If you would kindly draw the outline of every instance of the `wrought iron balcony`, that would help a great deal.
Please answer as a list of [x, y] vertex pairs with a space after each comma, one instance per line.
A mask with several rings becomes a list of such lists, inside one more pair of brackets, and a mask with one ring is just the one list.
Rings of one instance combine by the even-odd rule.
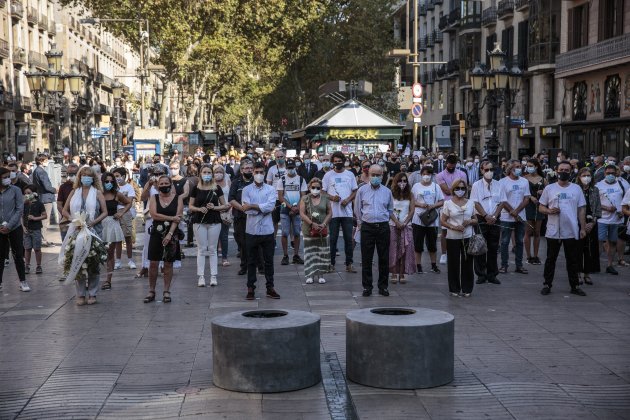
[[31, 98], [29, 97], [25, 97], [20, 95], [16, 95], [13, 99], [13, 104], [14, 110], [18, 111], [19, 112], [30, 112], [32, 109], [31, 102]]
[[471, 14], [460, 17], [460, 31], [475, 29], [481, 30], [481, 14]]
[[48, 62], [45, 56], [35, 51], [29, 51], [28, 56], [28, 58], [29, 64], [41, 70], [45, 70], [48, 69]]
[[497, 15], [499, 19], [506, 19], [513, 16], [514, 12], [514, 1], [512, 0], [500, 0], [498, 4], [498, 6]]
[[570, 51], [558, 55], [556, 59], [556, 73], [567, 72], [603, 63], [621, 59], [630, 60], [630, 32], [623, 35]]
[[0, 57], [5, 58], [9, 58], [10, 53], [9, 46], [8, 42], [4, 40], [0, 39]]
[[110, 113], [110, 107], [104, 104], [96, 104], [94, 107], [94, 111], [93, 109], [94, 114], [105, 115], [111, 114]]
[[48, 23], [48, 27], [47, 29], [49, 34], [52, 35], [56, 35], [57, 31], [56, 30], [56, 23], [53, 21], [49, 21]]
[[515, 0], [515, 10], [517, 11], [521, 11], [525, 10], [529, 8], [529, 0]]
[[27, 16], [27, 22], [34, 25], [37, 24], [38, 20], [38, 14], [37, 10], [33, 7], [29, 7], [28, 9]]
[[455, 77], [459, 72], [459, 60], [457, 59], [452, 59], [454, 60], [449, 60], [447, 64], [446, 65], [447, 75]]
[[433, 47], [435, 44], [433, 36], [433, 34], [428, 34], [426, 35], [425, 36], [425, 41], [427, 45], [427, 47]]
[[26, 52], [23, 48], [19, 47], [15, 47], [13, 53], [13, 61], [15, 65], [26, 65], [27, 63], [27, 56]]
[[421, 51], [426, 51], [427, 47], [427, 42], [425, 37], [420, 37], [418, 41], [418, 50]]
[[425, 3], [421, 3], [423, 4], [420, 4], [418, 10], [418, 14], [421, 16], [426, 16], [427, 14], [427, 6]]
[[436, 76], [437, 80], [441, 80], [445, 79], [447, 75], [447, 71], [446, 66], [447, 65], [443, 64], [439, 66], [436, 71]]
[[438, 26], [438, 28], [442, 31], [444, 31], [448, 26], [448, 15], [443, 15], [440, 19]]
[[453, 28], [459, 25], [461, 17], [461, 11], [459, 8], [455, 8], [457, 9], [454, 9], [449, 12], [448, 21], [449, 27]]
[[24, 9], [20, 1], [12, 0], [10, 6], [10, 10], [13, 18], [21, 19], [24, 15]]
[[425, 0], [425, 2], [427, 10], [434, 10], [435, 6], [434, 2], [431, 0]]
[[443, 34], [442, 32], [438, 30], [434, 30], [432, 35], [435, 42], [436, 43], [442, 43], [443, 41]]
[[531, 71], [533, 67], [548, 65], [554, 65], [559, 51], [559, 42], [546, 42], [542, 43], [530, 45], [528, 49], [528, 69]]
[[482, 18], [481, 23], [483, 27], [486, 27], [495, 26], [497, 22], [497, 8], [494, 6], [492, 6], [487, 8], [482, 11]]

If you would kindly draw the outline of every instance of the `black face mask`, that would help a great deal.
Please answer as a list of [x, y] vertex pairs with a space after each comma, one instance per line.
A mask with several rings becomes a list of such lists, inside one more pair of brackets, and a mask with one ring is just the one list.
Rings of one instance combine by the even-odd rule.
[[335, 165], [335, 169], [340, 170], [342, 170], [344, 167], [344, 163], [341, 162], [333, 164]]
[[446, 168], [449, 173], [454, 173], [455, 169], [456, 168], [450, 168], [448, 167]]
[[570, 177], [570, 173], [566, 172], [558, 172], [558, 179], [562, 181], [568, 181]]
[[252, 174], [247, 173], [243, 173], [242, 175], [244, 180], [245, 180], [249, 181], [252, 177]]
[[172, 187], [170, 185], [168, 186], [161, 186], [158, 188], [160, 192], [165, 193], [165, 194], [170, 192]]

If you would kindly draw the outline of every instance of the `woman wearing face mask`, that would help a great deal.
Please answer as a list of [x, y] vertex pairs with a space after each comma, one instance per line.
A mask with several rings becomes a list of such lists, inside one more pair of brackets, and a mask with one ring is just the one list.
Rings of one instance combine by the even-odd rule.
[[469, 240], [473, 233], [473, 225], [477, 224], [474, 202], [465, 198], [467, 189], [464, 181], [459, 179], [454, 181], [451, 190], [452, 198], [444, 203], [440, 219], [441, 225], [447, 229], [446, 239], [447, 243], [447, 261], [449, 289], [451, 296], [458, 296], [469, 297], [472, 292], [474, 283], [473, 256], [467, 254]]
[[[101, 181], [92, 168], [88, 167], [84, 167], [79, 170], [75, 184], [75, 188], [70, 194], [63, 209], [63, 216], [68, 220], [73, 220], [76, 215], [85, 212], [87, 217], [87, 226], [93, 230], [99, 237], [102, 233], [102, 227], [101, 223], [107, 216], [107, 208], [104, 196], [102, 190]], [[75, 278], [76, 294], [76, 304], [80, 306], [87, 304], [90, 305], [96, 303], [96, 298], [100, 273], [89, 273], [87, 277], [87, 287], [85, 278]], [[71, 222], [66, 237], [62, 245], [58, 261], [62, 264], [65, 260], [65, 251], [68, 241], [75, 236], [76, 226]]]
[[587, 236], [583, 239], [581, 239], [578, 248], [581, 253], [579, 260], [580, 262], [580, 268], [578, 274], [580, 285], [583, 282], [589, 285], [593, 285], [590, 274], [600, 272], [600, 261], [598, 235], [597, 220], [602, 215], [599, 189], [595, 186], [591, 172], [589, 168], [582, 168], [578, 173], [576, 180], [577, 185], [581, 187], [586, 203], [586, 224], [585, 229]]
[[440, 209], [444, 203], [444, 196], [441, 189], [433, 180], [433, 170], [432, 166], [424, 166], [421, 171], [421, 181], [413, 186], [411, 192], [414, 199], [415, 209], [412, 224], [416, 265], [416, 269], [418, 273], [423, 273], [422, 264], [422, 254], [424, 250], [425, 243], [430, 256], [431, 268], [431, 272], [439, 274], [440, 272], [437, 263], [437, 257], [438, 217], [431, 223], [425, 225], [420, 218], [425, 212]]
[[362, 161], [361, 172], [359, 176], [357, 176], [357, 183], [359, 189], [362, 185], [368, 184], [370, 182], [369, 169], [371, 165], [369, 161]]
[[390, 230], [389, 269], [392, 283], [406, 283], [405, 275], [416, 273], [413, 235], [411, 224], [412, 217], [414, 216], [415, 202], [409, 184], [407, 174], [402, 172], [395, 175], [392, 182], [393, 212], [389, 220]]
[[420, 157], [416, 155], [415, 154], [412, 158], [411, 164], [409, 166], [408, 170], [410, 173], [413, 172], [417, 171], [421, 169]]
[[189, 207], [193, 215], [194, 230], [198, 245], [197, 264], [198, 287], [205, 287], [205, 266], [206, 256], [210, 261], [210, 286], [217, 286], [218, 262], [217, 249], [222, 223], [220, 213], [230, 208], [226, 201], [223, 191], [214, 178], [213, 170], [210, 165], [203, 165], [200, 174], [200, 183], [191, 191]]
[[304, 244], [304, 271], [306, 279], [306, 283], [310, 284], [317, 280], [321, 285], [327, 281], [322, 276], [328, 272], [330, 261], [330, 249], [328, 243], [328, 235], [320, 232], [326, 229], [332, 216], [332, 210], [330, 202], [326, 194], [322, 195], [322, 184], [321, 180], [317, 178], [313, 178], [308, 185], [308, 193], [301, 198], [299, 206], [300, 218], [302, 221], [302, 229]]
[[147, 204], [144, 210], [145, 231], [142, 255], [142, 269], [136, 274], [136, 278], [147, 277], [149, 273], [149, 268], [150, 262], [148, 256], [150, 233], [153, 221], [149, 209], [148, 202], [153, 195], [157, 195], [159, 192], [157, 188], [157, 182], [159, 178], [165, 174], [164, 169], [160, 164], [151, 169], [149, 178], [145, 184], [142, 191], [140, 201], [147, 203]]
[[[125, 238], [120, 224], [120, 220], [123, 216], [131, 208], [131, 200], [119, 191], [118, 184], [113, 173], [109, 172], [105, 172], [101, 177], [102, 184], [104, 189], [103, 194], [105, 201], [107, 213], [107, 217], [102, 222], [102, 232], [101, 239], [109, 244], [106, 266], [107, 268], [107, 279], [103, 284], [101, 288], [103, 290], [111, 289], [111, 284], [115, 261], [115, 252], [116, 248]], [[125, 206], [118, 211], [119, 205]]]
[[[224, 221], [221, 225], [221, 231], [219, 237], [219, 252], [221, 252], [222, 258], [222, 266], [229, 266], [230, 264], [228, 260], [228, 244], [230, 223]], [[220, 165], [214, 165], [213, 172], [215, 183], [223, 190], [221, 191], [229, 192], [231, 183], [230, 178], [225, 172], [225, 169]], [[231, 207], [224, 211], [231, 214]]]
[[547, 183], [544, 177], [540, 163], [537, 159], [529, 159], [526, 164], [523, 176], [529, 182], [530, 196], [530, 200], [525, 209], [527, 224], [525, 228], [524, 245], [528, 263], [534, 265], [540, 265], [541, 261], [538, 256], [541, 237], [541, 233], [542, 223], [545, 218], [544, 214], [538, 212], [538, 201]]

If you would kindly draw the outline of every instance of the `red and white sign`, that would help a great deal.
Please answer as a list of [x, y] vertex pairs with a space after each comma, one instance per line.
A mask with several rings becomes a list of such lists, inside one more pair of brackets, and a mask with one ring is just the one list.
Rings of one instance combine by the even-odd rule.
[[412, 89], [412, 93], [415, 98], [419, 98], [422, 97], [423, 92], [423, 88], [421, 84], [419, 83], [414, 83]]

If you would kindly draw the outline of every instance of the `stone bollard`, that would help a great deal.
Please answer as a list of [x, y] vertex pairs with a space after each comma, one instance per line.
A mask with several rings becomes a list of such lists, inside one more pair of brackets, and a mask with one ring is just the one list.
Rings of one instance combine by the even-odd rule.
[[453, 380], [454, 372], [454, 316], [446, 312], [422, 308], [374, 308], [351, 311], [346, 315], [346, 361], [347, 377], [356, 383], [379, 388], [406, 389], [429, 388], [447, 384]]
[[284, 392], [298, 390], [315, 385], [321, 381], [320, 348], [320, 316], [309, 312], [289, 310], [256, 310], [234, 312], [212, 319], [213, 361], [213, 383], [220, 388], [242, 392]]

